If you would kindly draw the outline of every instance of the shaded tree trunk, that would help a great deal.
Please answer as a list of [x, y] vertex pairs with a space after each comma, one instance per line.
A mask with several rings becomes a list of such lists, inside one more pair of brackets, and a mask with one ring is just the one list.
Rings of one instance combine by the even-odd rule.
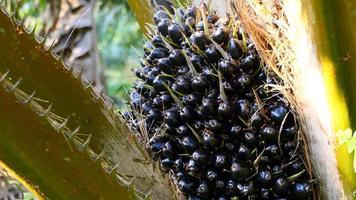
[[89, 81], [99, 90], [106, 90], [103, 73], [103, 66], [100, 61], [99, 54], [97, 47], [97, 39], [94, 15], [95, 5], [96, 0], [52, 0], [48, 2], [48, 7], [43, 16], [45, 24], [44, 32], [49, 33], [49, 42], [55, 41], [54, 46], [54, 52], [60, 55], [63, 55], [64, 59], [69, 63], [74, 63], [76, 68], [82, 68], [84, 77]]

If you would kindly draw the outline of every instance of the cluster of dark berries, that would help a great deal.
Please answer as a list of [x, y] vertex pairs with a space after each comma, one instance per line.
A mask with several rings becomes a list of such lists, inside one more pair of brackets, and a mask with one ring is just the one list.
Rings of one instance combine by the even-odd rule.
[[281, 95], [268, 92], [268, 85], [277, 83], [273, 75], [266, 75], [265, 69], [253, 44], [248, 40], [241, 27], [237, 27], [234, 19], [230, 17], [220, 18], [214, 13], [204, 8], [191, 7], [186, 9], [176, 9], [174, 14], [159, 10], [154, 16], [156, 30], [151, 29], [151, 40], [145, 44], [141, 68], [134, 70], [139, 80], [134, 83], [134, 91], [130, 94], [132, 111], [124, 114], [131, 127], [149, 138], [147, 147], [163, 170], [170, 173], [181, 192], [189, 199], [288, 199], [312, 199], [312, 184], [301, 155], [297, 137], [298, 127], [295, 117]]

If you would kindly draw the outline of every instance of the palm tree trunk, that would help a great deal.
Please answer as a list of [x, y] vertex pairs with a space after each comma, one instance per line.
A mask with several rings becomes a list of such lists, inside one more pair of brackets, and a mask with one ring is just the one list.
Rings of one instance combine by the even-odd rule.
[[49, 33], [50, 42], [55, 41], [54, 46], [54, 52], [63, 56], [65, 61], [69, 63], [74, 63], [75, 66], [82, 69], [84, 77], [89, 81], [99, 90], [106, 90], [103, 73], [103, 65], [101, 65], [99, 54], [97, 47], [97, 39], [94, 13], [96, 0], [52, 0], [48, 2], [48, 6], [47, 10], [43, 16], [45, 24], [44, 32]]

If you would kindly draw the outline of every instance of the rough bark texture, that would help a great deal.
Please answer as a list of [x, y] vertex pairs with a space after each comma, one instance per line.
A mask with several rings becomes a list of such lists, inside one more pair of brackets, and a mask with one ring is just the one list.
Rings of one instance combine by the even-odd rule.
[[44, 32], [49, 33], [50, 42], [55, 41], [54, 46], [54, 52], [60, 55], [63, 55], [65, 59], [68, 63], [73, 63], [78, 68], [82, 68], [84, 77], [95, 86], [99, 90], [106, 90], [103, 74], [103, 67], [101, 64], [97, 47], [97, 39], [94, 12], [95, 0], [52, 0], [48, 2], [49, 4], [46, 13], [43, 15], [45, 24], [45, 28]]

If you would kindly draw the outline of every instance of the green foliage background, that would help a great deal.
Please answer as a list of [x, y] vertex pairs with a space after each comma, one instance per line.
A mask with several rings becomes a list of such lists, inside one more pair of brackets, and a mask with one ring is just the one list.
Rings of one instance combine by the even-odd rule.
[[[102, 62], [106, 66], [105, 75], [108, 87], [108, 91], [109, 95], [118, 99], [126, 98], [126, 91], [131, 87], [133, 75], [131, 69], [139, 65], [139, 59], [136, 58], [142, 54], [143, 35], [136, 20], [125, 1], [111, 1], [110, 0], [98, 2], [96, 12], [96, 16], [98, 35], [98, 47], [101, 54]], [[117, 105], [122, 105], [120, 101]]]

